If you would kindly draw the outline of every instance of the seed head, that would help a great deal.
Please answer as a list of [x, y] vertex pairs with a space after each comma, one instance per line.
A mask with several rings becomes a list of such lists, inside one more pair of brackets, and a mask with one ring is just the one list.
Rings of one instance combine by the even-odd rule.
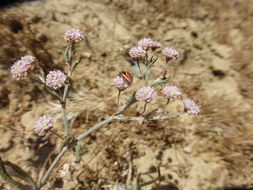
[[196, 103], [196, 102], [190, 99], [184, 99], [183, 102], [185, 108], [185, 112], [186, 112], [190, 115], [188, 116], [192, 116], [196, 115], [200, 112], [200, 108], [199, 107]]
[[135, 60], [140, 60], [146, 55], [146, 51], [139, 47], [134, 47], [129, 50], [129, 55]]
[[33, 64], [31, 64], [35, 61], [35, 57], [34, 57], [30, 55], [26, 55], [26, 56], [21, 57], [21, 59], [16, 62], [11, 66], [11, 70], [10, 70], [12, 77], [13, 78], [17, 80], [20, 80], [26, 78], [31, 70], [33, 69]]
[[37, 121], [35, 121], [34, 125], [34, 129], [35, 133], [39, 135], [39, 136], [43, 136], [53, 127], [54, 123], [51, 117], [44, 115], [45, 116], [41, 116]]
[[171, 85], [167, 85], [163, 88], [162, 93], [169, 99], [175, 99], [179, 98], [182, 93], [181, 92], [179, 88], [175, 86]]
[[61, 88], [61, 87], [65, 86], [65, 85], [67, 82], [67, 76], [62, 72], [58, 70], [59, 71], [50, 71], [46, 78], [46, 85], [56, 90], [57, 89]]
[[68, 42], [75, 42], [77, 43], [83, 40], [84, 38], [84, 36], [83, 31], [82, 33], [79, 29], [73, 28], [71, 29], [70, 29], [65, 32], [64, 39]]
[[165, 56], [167, 60], [172, 60], [173, 59], [174, 60], [178, 58], [179, 57], [179, 53], [173, 48], [169, 47], [167, 47], [163, 49], [162, 52]]
[[123, 90], [129, 87], [129, 85], [124, 79], [122, 76], [118, 75], [113, 81], [113, 86], [118, 89], [121, 90]]
[[146, 86], [141, 88], [136, 92], [135, 97], [136, 99], [141, 102], [148, 103], [152, 101], [157, 95], [156, 91], [154, 90], [155, 89], [149, 86]]

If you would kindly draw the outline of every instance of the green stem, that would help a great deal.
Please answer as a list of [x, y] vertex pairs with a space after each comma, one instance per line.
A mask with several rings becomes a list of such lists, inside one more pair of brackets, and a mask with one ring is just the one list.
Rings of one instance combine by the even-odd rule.
[[[114, 120], [127, 121], [139, 121], [143, 119], [143, 117], [126, 117], [122, 114], [116, 116], [112, 116], [107, 119], [96, 124], [92, 127], [78, 136], [76, 139], [69, 144], [63, 147], [63, 148], [61, 151], [54, 160], [53, 162], [43, 176], [39, 184], [38, 190], [42, 188], [45, 185], [49, 178], [51, 173], [65, 153], [70, 149], [77, 145], [78, 141], [79, 141], [87, 137], [91, 134]], [[174, 119], [179, 118], [180, 115], [175, 115], [177, 116], [158, 116], [147, 118], [144, 119], [151, 120], [159, 120]]]
[[50, 166], [46, 172], [43, 176], [39, 184], [39, 188], [38, 189], [42, 188], [45, 185], [49, 178], [51, 173], [56, 166], [57, 164], [63, 156], [67, 151], [68, 150], [68, 146], [65, 146], [57, 156], [54, 160], [53, 162]]
[[49, 178], [51, 173], [56, 166], [57, 164], [66, 152], [77, 144], [77, 142], [88, 136], [95, 131], [101, 128], [105, 125], [109, 123], [115, 119], [113, 116], [103, 121], [99, 123], [98, 123], [83, 133], [77, 137], [77, 139], [73, 141], [73, 142], [68, 145], [64, 146], [61, 151], [54, 160], [53, 162], [43, 176], [39, 184], [39, 188], [38, 189], [42, 188], [45, 185]]
[[163, 109], [163, 112], [161, 113], [165, 113], [165, 110], [170, 101], [170, 98], [168, 98], [166, 103]]
[[104, 125], [109, 123], [113, 121], [115, 118], [116, 117], [112, 116], [107, 119], [99, 123], [98, 123], [86, 131], [80, 135], [78, 136], [76, 140], [78, 140], [78, 141], [83, 139], [84, 138], [85, 138], [95, 131], [99, 129], [104, 126]]
[[69, 136], [69, 129], [67, 116], [66, 107], [66, 105], [64, 101], [61, 105], [62, 107], [62, 111], [64, 124], [64, 128], [65, 136]]
[[120, 96], [121, 92], [121, 90], [118, 90], [117, 102], [117, 106], [118, 108]]
[[138, 68], [141, 76], [142, 76], [142, 71], [141, 70], [140, 63], [141, 62], [137, 61]]
[[145, 111], [146, 111], [147, 102], [146, 104], [145, 102], [143, 110], [141, 114], [143, 116]]
[[10, 176], [9, 175], [6, 171], [5, 168], [3, 161], [1, 160], [1, 156], [0, 159], [0, 175], [3, 179], [4, 180], [12, 185], [16, 188], [21, 189], [25, 186], [24, 185], [16, 181]]
[[61, 139], [63, 140], [65, 139], [56, 132], [50, 129], [49, 131], [51, 132]]

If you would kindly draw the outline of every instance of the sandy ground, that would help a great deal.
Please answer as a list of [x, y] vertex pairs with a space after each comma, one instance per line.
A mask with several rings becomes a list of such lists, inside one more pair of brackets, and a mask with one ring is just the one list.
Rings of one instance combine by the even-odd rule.
[[[110, 67], [114, 66], [120, 69], [131, 71], [130, 65], [124, 54], [142, 37], [151, 37], [159, 41], [164, 45], [173, 45], [180, 53], [180, 58], [175, 62], [177, 70], [175, 83], [184, 91], [184, 97], [193, 97], [201, 104], [201, 113], [198, 117], [190, 118], [185, 114], [178, 120], [146, 123], [142, 125], [134, 122], [120, 123], [112, 123], [85, 140], [86, 145], [84, 158], [80, 164], [74, 164], [72, 151], [63, 158], [49, 182], [44, 189], [106, 189], [121, 190], [120, 187], [116, 188], [115, 184], [126, 184], [128, 173], [133, 184], [139, 175], [143, 184], [158, 177], [157, 167], [161, 174], [161, 179], [142, 188], [146, 190], [199, 190], [246, 189], [253, 188], [253, 131], [252, 127], [253, 90], [252, 86], [253, 78], [252, 48], [253, 36], [253, 8], [251, 0], [204, 1], [198, 0], [192, 1], [134, 0], [130, 1], [118, 0], [45, 0], [21, 4], [14, 7], [8, 7], [0, 11], [0, 40], [1, 44], [0, 69], [1, 78], [0, 95], [0, 130], [2, 134], [0, 146], [1, 157], [18, 165], [28, 172], [36, 179], [41, 177], [44, 165], [48, 166], [59, 150], [60, 139], [51, 134], [46, 141], [36, 136], [33, 131], [33, 123], [41, 114], [51, 114], [57, 122], [56, 130], [63, 135], [60, 108], [57, 102], [28, 80], [17, 82], [12, 80], [9, 74], [9, 67], [17, 58], [25, 54], [32, 54], [38, 58], [38, 62], [48, 71], [52, 69], [64, 69], [64, 59], [63, 54], [66, 44], [63, 39], [63, 34], [68, 29], [74, 27], [84, 30], [88, 41], [79, 45], [78, 51], [84, 59], [74, 74], [74, 83], [71, 93], [68, 116], [73, 126], [72, 131], [76, 135], [115, 112], [117, 91], [111, 88], [112, 79], [118, 74]], [[143, 84], [136, 78], [131, 88], [122, 95], [122, 100]], [[173, 115], [182, 109], [181, 103], [173, 103], [166, 110]], [[127, 111], [128, 115], [135, 116], [141, 113], [142, 105], [135, 105]], [[157, 77], [163, 62], [162, 56], [153, 72], [152, 79]], [[151, 105], [149, 109], [163, 106], [164, 102], [160, 98]], [[13, 189], [1, 179], [0, 184], [1, 189]]]

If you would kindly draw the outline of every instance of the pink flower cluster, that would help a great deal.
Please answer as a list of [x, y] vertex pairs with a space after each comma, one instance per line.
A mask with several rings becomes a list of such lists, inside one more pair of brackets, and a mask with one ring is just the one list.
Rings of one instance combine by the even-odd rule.
[[46, 133], [53, 127], [54, 123], [51, 117], [44, 115], [45, 116], [41, 116], [37, 121], [35, 121], [34, 125], [34, 129], [35, 133], [39, 135], [40, 136], [46, 135], [44, 134]]
[[144, 38], [138, 41], [138, 45], [137, 46], [145, 50], [147, 50], [149, 48], [153, 49], [160, 48], [160, 46], [161, 46], [159, 42], [152, 40], [154, 39], [148, 38]]
[[150, 38], [144, 38], [140, 40], [139, 40], [137, 44], [137, 47], [134, 47], [129, 50], [129, 55], [135, 60], [140, 60], [145, 57], [146, 53], [146, 52], [150, 47], [153, 51], [154, 50], [158, 48], [160, 48], [160, 46], [161, 46], [159, 42], [154, 40]]
[[65, 32], [64, 39], [68, 42], [75, 42], [77, 43], [83, 40], [84, 38], [84, 36], [83, 31], [82, 33], [79, 29], [73, 28], [71, 29], [70, 29]]
[[181, 92], [179, 88], [175, 86], [171, 85], [167, 85], [163, 88], [162, 93], [169, 99], [175, 99], [179, 98], [182, 93]]
[[33, 64], [31, 64], [35, 61], [35, 57], [34, 57], [30, 55], [26, 55], [26, 56], [21, 57], [21, 59], [16, 62], [12, 65], [10, 71], [13, 79], [20, 80], [26, 78], [31, 70], [33, 69]]
[[174, 48], [169, 47], [165, 47], [162, 51], [162, 52], [165, 56], [168, 61], [170, 60], [174, 60], [178, 58], [179, 56], [178, 50], [177, 52]]
[[129, 85], [124, 79], [122, 76], [118, 75], [113, 81], [113, 86], [118, 89], [121, 90], [123, 90], [129, 87]]
[[65, 85], [67, 82], [67, 77], [63, 72], [58, 70], [59, 71], [50, 71], [46, 78], [46, 85], [56, 90], [57, 89], [61, 88], [61, 87], [65, 86]]
[[141, 88], [136, 92], [135, 97], [136, 99], [141, 102], [148, 103], [152, 101], [157, 95], [156, 91], [154, 90], [155, 89], [149, 86], [146, 86]]
[[200, 111], [200, 109], [198, 105], [197, 106], [196, 102], [190, 99], [184, 99], [183, 102], [185, 108], [185, 112], [186, 112], [191, 116], [197, 115]]
[[129, 55], [135, 60], [140, 60], [145, 57], [146, 53], [146, 51], [139, 47], [134, 47], [129, 50]]

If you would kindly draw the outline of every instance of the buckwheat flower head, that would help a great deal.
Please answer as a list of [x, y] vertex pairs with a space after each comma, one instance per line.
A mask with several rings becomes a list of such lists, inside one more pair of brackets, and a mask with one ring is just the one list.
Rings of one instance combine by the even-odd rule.
[[40, 136], [46, 135], [44, 134], [46, 133], [53, 127], [54, 123], [51, 117], [44, 115], [45, 116], [41, 116], [38, 120], [35, 121], [34, 125], [34, 129], [35, 133], [39, 135]]
[[129, 50], [129, 54], [131, 57], [132, 58], [135, 60], [139, 60], [143, 58], [146, 54], [146, 51], [139, 47], [134, 47]]
[[185, 112], [186, 112], [190, 115], [188, 116], [192, 116], [196, 115], [200, 112], [200, 108], [199, 107], [196, 103], [196, 102], [190, 99], [184, 99], [183, 102], [185, 108]]
[[50, 71], [46, 78], [46, 85], [54, 89], [58, 89], [64, 86], [67, 82], [67, 77], [63, 72], [58, 70], [59, 71]]
[[161, 47], [161, 44], [157, 41], [152, 40], [151, 44], [150, 45], [151, 49], [153, 50], [157, 49]]
[[149, 86], [146, 86], [141, 88], [136, 92], [135, 97], [136, 99], [141, 102], [148, 103], [152, 101], [157, 95], [156, 91], [154, 90], [155, 89]]
[[26, 55], [22, 57], [21, 56], [21, 60], [27, 63], [31, 63], [35, 61], [35, 57], [30, 55]]
[[33, 69], [33, 64], [31, 64], [35, 61], [35, 57], [28, 55], [21, 57], [21, 59], [16, 62], [12, 65], [10, 70], [12, 77], [13, 78], [17, 80], [20, 80], [26, 78], [31, 70]]
[[124, 79], [122, 76], [118, 75], [113, 81], [113, 86], [118, 89], [121, 90], [123, 90], [129, 87], [129, 85]]
[[178, 58], [179, 56], [178, 50], [177, 52], [174, 48], [169, 47], [165, 47], [162, 51], [162, 52], [165, 56], [167, 60], [172, 60], [173, 59], [174, 60]]
[[83, 40], [84, 38], [84, 36], [83, 31], [82, 33], [79, 29], [73, 28], [68, 30], [67, 30], [64, 35], [64, 39], [68, 42], [79, 42]]
[[145, 50], [146, 50], [150, 47], [152, 46], [153, 40], [150, 38], [144, 38], [140, 40], [139, 40], [137, 44], [137, 46]]
[[179, 98], [182, 93], [181, 92], [179, 88], [175, 86], [171, 85], [167, 85], [163, 88], [162, 93], [169, 99], [175, 99]]

